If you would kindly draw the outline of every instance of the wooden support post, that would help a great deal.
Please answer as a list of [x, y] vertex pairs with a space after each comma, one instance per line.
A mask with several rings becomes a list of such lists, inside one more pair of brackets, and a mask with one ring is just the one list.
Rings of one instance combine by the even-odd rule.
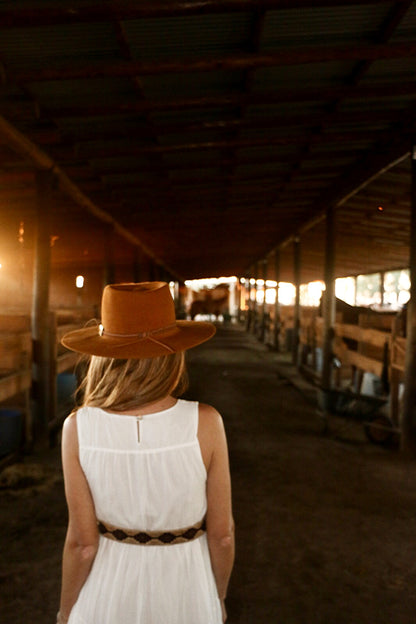
[[276, 293], [274, 313], [274, 346], [277, 352], [280, 350], [280, 312], [279, 293], [280, 271], [280, 249], [275, 249], [275, 269], [276, 289]]
[[300, 241], [297, 236], [294, 240], [294, 272], [295, 294], [294, 317], [293, 337], [292, 346], [292, 358], [293, 364], [298, 365], [299, 336], [300, 330]]
[[51, 197], [53, 185], [53, 174], [49, 171], [39, 171], [36, 173], [37, 205], [34, 266], [31, 325], [33, 345], [33, 361], [32, 374], [33, 396], [33, 410], [32, 423], [34, 443], [44, 441], [47, 431], [48, 423], [55, 418], [56, 404], [56, 372], [54, 368], [53, 353], [51, 342], [54, 338], [54, 334], [50, 327], [49, 303], [51, 238]]
[[265, 341], [266, 333], [267, 316], [266, 299], [266, 286], [268, 267], [268, 262], [267, 257], [263, 262], [263, 298], [261, 318], [260, 333], [260, 339], [263, 343]]
[[186, 302], [186, 294], [187, 290], [186, 285], [182, 282], [178, 282], [178, 290], [177, 313], [177, 319], [187, 319]]
[[253, 304], [252, 327], [252, 332], [257, 336], [258, 326], [258, 305], [257, 300], [258, 286], [259, 272], [258, 263], [255, 263], [254, 268], [254, 297]]
[[237, 314], [236, 319], [237, 323], [240, 323], [242, 319], [243, 310], [242, 309], [242, 279], [240, 276], [237, 278], [236, 289], [236, 295], [237, 299], [236, 306], [236, 310]]
[[416, 141], [412, 151], [411, 215], [410, 244], [410, 298], [407, 311], [406, 349], [404, 379], [403, 409], [401, 421], [401, 426], [402, 434], [401, 438], [403, 451], [409, 455], [416, 456]]
[[175, 308], [176, 315], [178, 315], [179, 309], [179, 285], [178, 281], [174, 280], [173, 291], [173, 297]]
[[333, 328], [335, 320], [335, 208], [329, 207], [326, 213], [326, 239], [324, 276], [326, 288], [323, 300], [323, 358], [322, 381], [322, 389], [325, 395], [324, 402], [328, 396], [331, 385]]
[[251, 331], [251, 327], [253, 316], [252, 310], [251, 293], [250, 270], [247, 277], [246, 278], [245, 285], [247, 298], [247, 302], [246, 325], [246, 331], [249, 332]]
[[380, 305], [383, 306], [385, 302], [385, 286], [384, 288], [385, 272], [383, 271], [379, 273], [380, 279]]

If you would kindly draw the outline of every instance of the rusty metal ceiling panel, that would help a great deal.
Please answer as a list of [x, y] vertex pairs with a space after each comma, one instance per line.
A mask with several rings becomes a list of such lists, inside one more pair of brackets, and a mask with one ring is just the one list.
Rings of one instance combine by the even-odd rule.
[[382, 60], [374, 62], [367, 71], [365, 76], [362, 81], [362, 85], [373, 82], [385, 83], [387, 82], [390, 84], [410, 81], [414, 80], [416, 63], [415, 57], [414, 56], [406, 58]]
[[199, 97], [221, 93], [225, 90], [228, 92], [238, 91], [241, 89], [243, 73], [239, 71], [214, 71], [216, 72], [178, 74], [155, 76], [147, 76], [142, 79], [142, 83], [145, 96], [149, 99], [157, 99], [173, 97], [181, 98], [182, 97]]
[[254, 119], [272, 117], [280, 117], [284, 120], [285, 116], [302, 115], [306, 118], [315, 114], [325, 114], [325, 103], [321, 101], [309, 101], [309, 100], [298, 102], [289, 102], [273, 103], [267, 104], [267, 94], [265, 97], [265, 102], [261, 104], [250, 105], [245, 108], [245, 112], [248, 118]]
[[414, 35], [416, 28], [416, 7], [414, 3], [410, 3], [410, 5], [406, 13], [394, 32], [391, 37], [391, 42], [406, 41], [410, 41], [414, 40]]
[[176, 58], [206, 58], [212, 56], [219, 56], [238, 50], [242, 51], [247, 49], [250, 41], [251, 13], [239, 13], [237, 14], [217, 14], [201, 16], [180, 17], [134, 20], [123, 22], [123, 27], [134, 58], [139, 60], [152, 60]]
[[[61, 247], [54, 250], [54, 262], [69, 262], [76, 249], [64, 244], [71, 231], [71, 215], [78, 224], [87, 205], [88, 219], [122, 220], [122, 225], [137, 236], [162, 265], [182, 276], [193, 277], [208, 272], [246, 271], [249, 264], [266, 257], [270, 251], [308, 230], [327, 206], [349, 200], [355, 214], [342, 213], [349, 237], [353, 222], [364, 223], [369, 198], [360, 188], [381, 171], [379, 184], [369, 183], [369, 192], [389, 200], [397, 222], [404, 217], [400, 211], [409, 207], [407, 165], [386, 174], [386, 169], [405, 156], [415, 132], [414, 112], [416, 105], [413, 60], [416, 37], [416, 1], [346, 2], [321, 5], [313, 2], [273, 3], [206, 2], [193, 6], [189, 3], [121, 3], [111, 13], [106, 6], [84, 2], [7, 2], [7, 19], [0, 4], [0, 58], [4, 87], [0, 96], [0, 112], [26, 139], [20, 142], [12, 133], [0, 141], [0, 209], [33, 211], [34, 190], [23, 177], [35, 153], [35, 166], [46, 163], [77, 186], [70, 196], [59, 196]], [[360, 253], [360, 243], [355, 243], [353, 261], [346, 256], [348, 245], [340, 232], [343, 267], [374, 268], [375, 258]], [[322, 258], [314, 260], [317, 245], [310, 239], [308, 274], [320, 277]], [[402, 241], [391, 226], [392, 250]], [[10, 187], [7, 174], [22, 176]]]
[[261, 41], [261, 50], [268, 50], [284, 46], [294, 46], [315, 44], [322, 45], [338, 44], [355, 42], [370, 41], [377, 35], [378, 29], [388, 15], [394, 3], [382, 1], [376, 4], [360, 5], [344, 5], [337, 4], [332, 7], [297, 8], [277, 11], [271, 10], [267, 12]]
[[[412, 95], [404, 96], [396, 95], [393, 85], [392, 88], [387, 90], [383, 98], [377, 97], [369, 97], [364, 100], [361, 100], [345, 98], [340, 104], [340, 110], [345, 113], [359, 111], [363, 112], [367, 111], [377, 112], [384, 111], [388, 112], [394, 110], [397, 112], [397, 119], [400, 120], [400, 113], [405, 113], [414, 102], [414, 96]], [[369, 117], [371, 121], [371, 115]]]
[[331, 85], [343, 84], [347, 78], [351, 73], [354, 66], [353, 62], [333, 61], [335, 62], [322, 63], [299, 65], [288, 67], [277, 67], [260, 69], [255, 72], [253, 83], [253, 89], [257, 91], [267, 91], [274, 88], [292, 88], [297, 85], [320, 87]]
[[115, 58], [120, 57], [114, 30], [111, 24], [105, 23], [98, 23], [94, 24], [77, 24], [18, 29], [0, 29], [0, 58], [11, 71], [29, 67], [33, 68], [42, 67], [46, 64], [57, 65], [61, 63], [82, 63], [94, 61], [104, 61]]
[[78, 104], [82, 103], [86, 105], [90, 104], [106, 102], [106, 104], [126, 101], [126, 97], [131, 97], [135, 94], [133, 86], [129, 80], [125, 78], [101, 78], [92, 81], [78, 80], [54, 81], [50, 81], [34, 83], [30, 84], [30, 91], [35, 98], [38, 99], [41, 105], [56, 107], [60, 105], [67, 106], [73, 102]]

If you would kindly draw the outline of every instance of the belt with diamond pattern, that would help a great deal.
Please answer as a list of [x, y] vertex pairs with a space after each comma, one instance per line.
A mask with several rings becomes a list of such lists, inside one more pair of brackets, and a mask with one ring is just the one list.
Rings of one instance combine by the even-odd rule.
[[144, 531], [118, 528], [114, 526], [99, 520], [97, 522], [100, 534], [109, 539], [124, 543], [139, 545], [172, 545], [191, 541], [201, 536], [206, 530], [205, 518], [193, 526], [182, 529], [163, 531]]

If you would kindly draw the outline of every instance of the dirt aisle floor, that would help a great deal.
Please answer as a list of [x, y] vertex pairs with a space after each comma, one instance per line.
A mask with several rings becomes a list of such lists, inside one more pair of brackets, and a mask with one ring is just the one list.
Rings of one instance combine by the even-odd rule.
[[[404, 462], [397, 450], [380, 448], [367, 442], [360, 424], [338, 419], [331, 421], [329, 434], [325, 435], [315, 406], [286, 379], [287, 368], [277, 356], [239, 329], [223, 327], [213, 340], [189, 353], [191, 387], [186, 396], [214, 404], [223, 415], [229, 440], [237, 537], [237, 557], [228, 599], [229, 624], [415, 624], [416, 617], [416, 462]], [[66, 514], [60, 468], [59, 449], [25, 458], [26, 467], [39, 471], [15, 489], [0, 488], [0, 620], [6, 624], [53, 624], [58, 604], [61, 552], [65, 531]]]

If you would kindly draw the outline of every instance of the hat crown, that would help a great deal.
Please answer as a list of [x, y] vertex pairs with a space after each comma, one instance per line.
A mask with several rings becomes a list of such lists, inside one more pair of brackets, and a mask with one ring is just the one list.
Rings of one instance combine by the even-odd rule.
[[137, 284], [133, 283], [115, 284], [107, 285], [103, 292], [101, 311], [101, 321], [105, 332], [121, 335], [132, 335], [159, 330], [170, 326], [175, 323], [175, 308], [168, 284], [164, 282], [145, 282]]

